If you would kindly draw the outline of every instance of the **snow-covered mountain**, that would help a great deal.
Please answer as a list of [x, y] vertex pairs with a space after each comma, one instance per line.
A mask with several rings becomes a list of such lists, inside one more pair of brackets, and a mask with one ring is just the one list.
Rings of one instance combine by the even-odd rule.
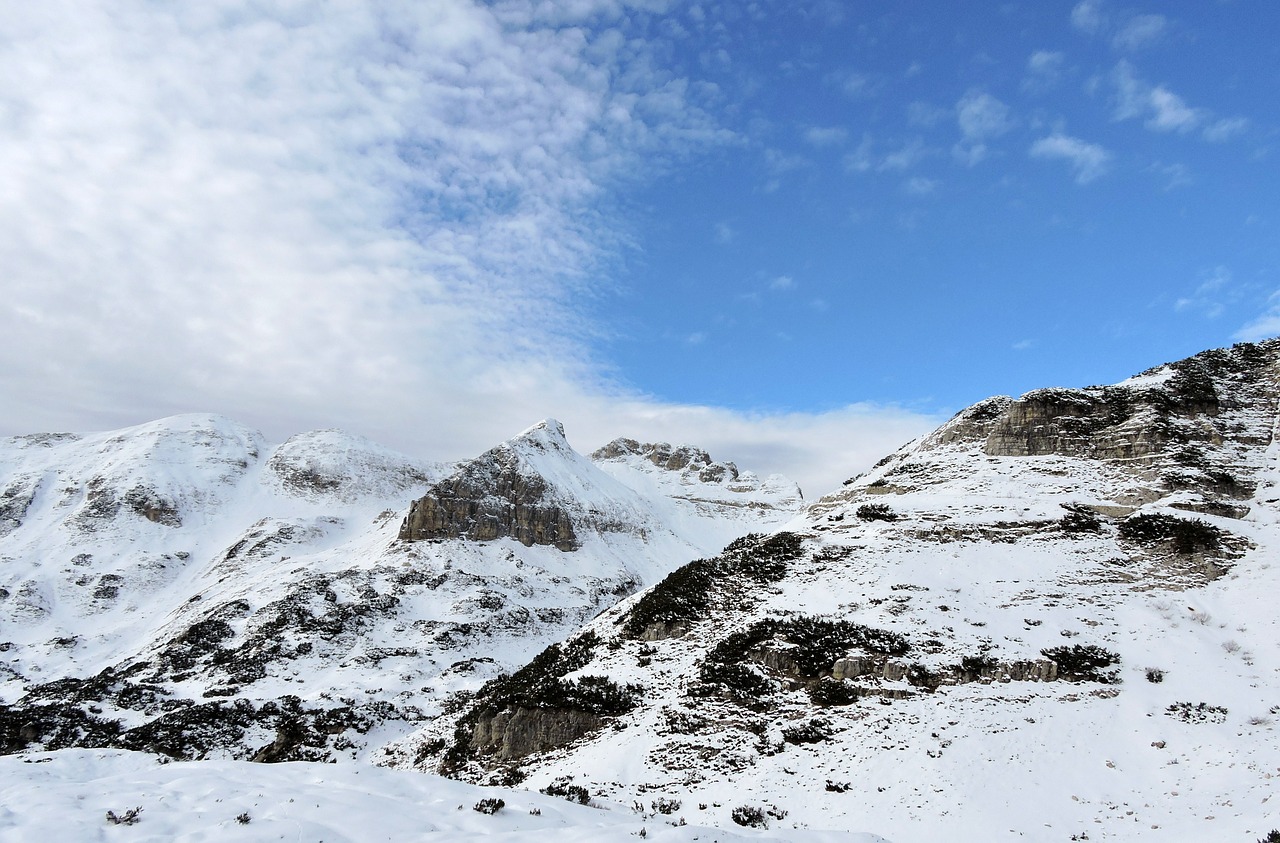
[[[0, 442], [0, 743], [5, 751], [68, 746], [118, 746], [189, 758], [226, 756], [266, 760], [364, 757], [483, 681], [525, 660], [619, 599], [740, 534], [781, 525], [803, 505], [796, 487], [778, 477], [762, 482], [727, 468], [692, 481], [672, 469], [669, 479], [610, 460], [608, 472], [571, 449], [558, 422], [548, 420], [474, 459], [449, 466], [423, 463], [338, 431], [307, 432], [272, 448], [256, 433], [221, 417], [180, 416], [102, 435], [30, 435]], [[423, 513], [443, 503], [446, 527], [433, 532]], [[525, 531], [521, 525], [562, 529], [560, 538]]]
[[737, 539], [713, 558], [694, 561], [612, 608], [517, 672], [486, 685], [469, 705], [434, 721], [393, 749], [394, 763], [474, 781], [511, 783], [614, 803], [696, 805], [699, 824], [870, 830], [895, 840], [1254, 840], [1280, 825], [1275, 783], [1280, 780], [1280, 625], [1275, 607], [1280, 546], [1280, 340], [1207, 352], [1107, 387], [1042, 390], [980, 402], [813, 505], [778, 533]]

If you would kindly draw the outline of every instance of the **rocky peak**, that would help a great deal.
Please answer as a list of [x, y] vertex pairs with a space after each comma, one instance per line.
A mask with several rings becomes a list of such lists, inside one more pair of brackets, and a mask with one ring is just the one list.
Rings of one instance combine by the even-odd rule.
[[567, 552], [580, 548], [582, 529], [601, 531], [640, 529], [644, 518], [634, 500], [635, 494], [610, 478], [570, 447], [562, 425], [554, 419], [546, 419], [472, 460], [464, 463], [451, 475], [432, 486], [423, 497], [413, 502], [400, 530], [400, 539], [413, 541], [459, 537], [481, 542], [509, 536], [527, 546], [550, 545]]
[[568, 441], [563, 424], [553, 418], [547, 418], [523, 431], [499, 449], [505, 446], [517, 448], [526, 447], [543, 452], [558, 453], [567, 455], [575, 453]]
[[739, 479], [739, 471], [733, 462], [717, 462], [704, 450], [688, 445], [673, 446], [668, 443], [641, 443], [631, 438], [618, 438], [593, 452], [590, 459], [599, 462], [638, 459], [643, 460], [662, 470], [693, 475], [703, 483], [718, 483], [726, 480], [735, 481]]
[[1249, 497], [1254, 490], [1260, 445], [1270, 444], [1280, 392], [1280, 340], [1206, 351], [1192, 357], [1151, 369], [1116, 385], [1032, 390], [1016, 399], [1006, 396], [991, 397], [962, 411], [931, 435], [887, 459], [853, 485], [873, 494], [921, 488], [942, 476], [927, 470], [923, 465], [959, 450], [975, 451], [988, 458], [1081, 458], [1100, 462], [1104, 471], [1129, 485], [1124, 504], [1139, 505], [1173, 495], [1179, 505], [1216, 514], [1243, 513], [1231, 500]]

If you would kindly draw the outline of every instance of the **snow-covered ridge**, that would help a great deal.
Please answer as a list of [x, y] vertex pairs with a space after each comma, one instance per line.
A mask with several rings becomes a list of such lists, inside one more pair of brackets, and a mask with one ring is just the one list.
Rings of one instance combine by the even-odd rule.
[[598, 798], [622, 802], [651, 795], [708, 805], [711, 822], [732, 828], [734, 806], [752, 806], [773, 831], [818, 827], [872, 829], [898, 840], [1139, 840], [1258, 839], [1280, 824], [1273, 797], [1280, 747], [1280, 623], [1273, 608], [1280, 535], [1280, 412], [1280, 340], [1213, 351], [1164, 367], [1169, 375], [1109, 387], [1043, 390], [981, 402], [816, 503], [772, 537], [748, 539], [678, 570], [656, 587], [627, 598], [508, 680], [485, 687], [470, 707], [433, 722], [396, 749], [398, 762], [478, 781], [524, 778], [526, 788], [544, 788], [566, 775]]
[[[102, 434], [21, 436], [0, 443], [0, 744], [5, 750], [76, 745], [156, 749], [181, 758], [226, 754], [263, 759], [366, 757], [462, 692], [524, 660], [626, 594], [737, 536], [790, 518], [800, 507], [745, 506], [727, 518], [713, 512], [688, 513], [658, 490], [638, 490], [611, 477], [568, 445], [562, 426], [548, 419], [474, 459], [454, 465], [427, 464], [337, 430], [304, 432], [273, 448], [260, 434], [221, 417], [190, 414]], [[405, 542], [397, 536], [408, 504], [453, 477], [502, 477], [582, 524], [574, 553], [506, 538]]]

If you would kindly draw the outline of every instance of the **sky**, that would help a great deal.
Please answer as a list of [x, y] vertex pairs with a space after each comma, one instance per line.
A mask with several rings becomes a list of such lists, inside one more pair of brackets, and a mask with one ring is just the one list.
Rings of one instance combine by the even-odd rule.
[[1202, 349], [1280, 334], [1279, 6], [1268, 2], [761, 2], [218, 0], [197, 4], [55, 0], [4, 4], [0, 57], [0, 434], [113, 428], [183, 412], [220, 412], [280, 439], [311, 428], [342, 427], [418, 456], [452, 460], [472, 455], [551, 415], [584, 452], [617, 436], [692, 443], [758, 472], [791, 475], [814, 498], [975, 400], [1042, 387], [1107, 383]]

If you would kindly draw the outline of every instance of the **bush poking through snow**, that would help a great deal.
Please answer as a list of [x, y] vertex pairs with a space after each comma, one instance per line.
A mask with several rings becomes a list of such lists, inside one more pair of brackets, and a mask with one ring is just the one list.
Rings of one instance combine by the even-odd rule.
[[782, 729], [782, 735], [785, 742], [797, 745], [814, 744], [826, 742], [834, 733], [831, 722], [824, 719], [815, 718], [807, 723]]
[[1265, 836], [1259, 839], [1257, 843], [1280, 843], [1280, 830], [1274, 829]]
[[889, 522], [896, 521], [899, 517], [887, 503], [870, 503], [861, 505], [856, 511], [857, 517], [864, 521], [884, 521]]
[[251, 821], [251, 817], [249, 813], [245, 811], [236, 816], [235, 820], [238, 824], [245, 825], [249, 824]]
[[1129, 517], [1119, 524], [1118, 534], [1120, 538], [1142, 544], [1151, 544], [1169, 539], [1177, 553], [1187, 555], [1197, 552], [1218, 550], [1224, 532], [1199, 519], [1188, 519], [1160, 513], [1139, 513]]
[[473, 810], [482, 814], [491, 815], [495, 814], [505, 807], [505, 801], [500, 798], [484, 798], [479, 801], [473, 806]]
[[590, 794], [584, 787], [572, 784], [573, 776], [564, 776], [556, 779], [546, 787], [541, 789], [542, 794], [560, 797], [572, 802], [586, 806], [590, 800]]
[[815, 705], [825, 707], [845, 706], [855, 703], [865, 694], [865, 690], [843, 680], [823, 679], [822, 681], [809, 687], [808, 691], [811, 702]]
[[801, 556], [803, 539], [798, 533], [782, 532], [768, 537], [761, 534], [751, 534], [730, 543], [717, 558], [694, 560], [674, 571], [642, 596], [620, 622], [627, 636], [638, 638], [654, 624], [688, 623], [702, 617], [710, 604], [711, 596], [719, 584], [746, 580], [761, 584], [775, 582], [786, 576], [787, 562]]
[[1151, 683], [1160, 683], [1164, 681], [1165, 673], [1163, 669], [1152, 667], [1147, 668], [1145, 673], [1147, 681]]
[[134, 825], [140, 821], [140, 814], [143, 810], [140, 806], [129, 809], [119, 816], [112, 810], [107, 811], [105, 817], [107, 822], [114, 825]]
[[757, 806], [742, 805], [733, 809], [731, 813], [732, 820], [738, 825], [748, 827], [767, 827], [764, 809]]
[[1102, 532], [1102, 523], [1098, 516], [1089, 510], [1081, 509], [1072, 509], [1058, 521], [1059, 527], [1063, 532], [1070, 534], [1083, 534], [1087, 533], [1096, 534]]
[[1103, 670], [1120, 662], [1120, 655], [1096, 645], [1081, 645], [1080, 644], [1041, 649], [1041, 654], [1058, 664], [1059, 673], [1062, 678], [1078, 681], [1094, 681], [1109, 684], [1120, 682], [1117, 673], [1113, 670], [1104, 673]]
[[1227, 708], [1220, 706], [1215, 706], [1202, 702], [1195, 704], [1187, 702], [1180, 702], [1167, 706], [1166, 715], [1190, 724], [1219, 723], [1225, 722], [1228, 712]]
[[651, 802], [651, 809], [658, 814], [667, 815], [673, 814], [679, 811], [682, 806], [682, 802], [677, 799], [661, 797]]

